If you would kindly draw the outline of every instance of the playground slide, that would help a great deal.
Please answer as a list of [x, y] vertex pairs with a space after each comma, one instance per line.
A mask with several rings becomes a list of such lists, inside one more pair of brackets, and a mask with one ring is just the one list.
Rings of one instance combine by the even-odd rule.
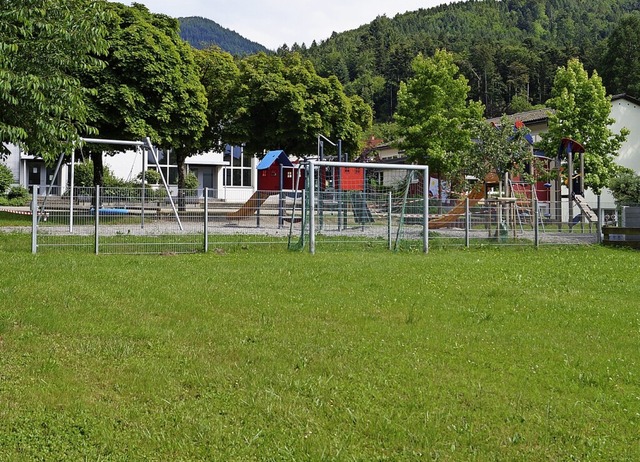
[[227, 214], [227, 218], [233, 218], [237, 219], [248, 218], [254, 215], [257, 211], [262, 205], [272, 194], [272, 193], [264, 191], [256, 191], [243, 206], [236, 211], [231, 213]]
[[[465, 199], [459, 201], [457, 205], [446, 214], [437, 218], [429, 220], [429, 229], [435, 229], [442, 228], [458, 219], [462, 215], [464, 215], [466, 208]], [[476, 205], [479, 201], [483, 199], [485, 195], [484, 187], [478, 187], [480, 188], [475, 188], [468, 194], [469, 201], [469, 205], [472, 206]]]

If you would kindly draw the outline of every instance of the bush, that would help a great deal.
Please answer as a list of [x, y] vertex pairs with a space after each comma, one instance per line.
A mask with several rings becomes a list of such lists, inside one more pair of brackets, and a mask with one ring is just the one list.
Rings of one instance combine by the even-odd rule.
[[191, 173], [189, 173], [185, 178], [185, 189], [192, 190], [196, 189], [199, 187], [199, 183], [197, 178], [195, 174]]
[[635, 173], [635, 172], [625, 169], [612, 178], [610, 182], [609, 187], [616, 202], [619, 206], [632, 205], [636, 205], [640, 204], [640, 176]]
[[28, 202], [30, 198], [30, 193], [25, 187], [21, 186], [15, 186], [11, 187], [7, 195], [8, 199], [13, 200], [23, 200]]
[[[155, 185], [159, 184], [161, 180], [161, 176], [160, 174], [157, 170], [153, 169], [148, 169], [145, 173], [145, 180], [148, 185]], [[142, 181], [142, 172], [137, 175], [138, 180]]]
[[[74, 182], [76, 186], [83, 187], [94, 187], [94, 182], [93, 163], [90, 159], [86, 161], [79, 163], [74, 166]], [[125, 182], [115, 177], [113, 173], [106, 164], [103, 171], [103, 182], [104, 186], [118, 187], [123, 186]]]
[[4, 164], [0, 162], [0, 194], [4, 194], [10, 186], [15, 181], [13, 175], [12, 171]]

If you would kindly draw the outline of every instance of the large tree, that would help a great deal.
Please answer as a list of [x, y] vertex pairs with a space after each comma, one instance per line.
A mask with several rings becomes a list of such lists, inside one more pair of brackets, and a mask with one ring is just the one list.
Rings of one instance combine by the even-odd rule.
[[231, 128], [231, 138], [235, 143], [246, 142], [249, 152], [261, 152], [266, 149], [284, 149], [287, 153], [301, 155], [314, 153], [318, 134], [343, 139], [345, 149], [358, 152], [364, 131], [370, 128], [372, 117], [371, 109], [358, 97], [347, 98], [340, 83], [336, 77], [323, 78], [318, 75], [310, 61], [302, 60], [299, 54], [294, 53], [281, 57], [261, 53], [244, 59], [239, 63], [240, 75], [231, 103], [234, 107], [234, 118]]
[[[176, 154], [179, 171], [184, 172], [183, 165], [188, 152], [184, 148], [201, 136], [206, 124], [206, 97], [191, 47], [179, 37], [179, 25], [177, 20], [164, 15], [152, 14], [144, 5], [136, 4], [130, 7], [117, 3], [108, 3], [112, 14], [108, 24], [109, 32], [108, 39], [109, 45], [106, 69], [86, 74], [86, 81], [97, 90], [91, 101], [90, 121], [98, 128], [99, 134], [102, 138], [135, 139], [149, 136], [153, 143], [165, 149], [173, 149]], [[102, 146], [96, 146], [91, 153], [94, 163], [96, 184], [102, 184]], [[179, 187], [185, 183], [183, 174], [179, 176]]]
[[607, 49], [603, 58], [602, 69], [603, 79], [610, 93], [626, 93], [640, 98], [640, 12], [635, 12], [622, 19], [607, 41]]
[[628, 133], [626, 128], [616, 135], [609, 126], [616, 121], [610, 117], [611, 107], [611, 99], [607, 94], [601, 79], [595, 70], [590, 77], [578, 59], [570, 59], [567, 65], [558, 69], [554, 81], [551, 98], [546, 105], [555, 111], [549, 114], [548, 132], [541, 134], [542, 140], [538, 145], [549, 155], [556, 155], [563, 138], [570, 138], [584, 145], [585, 173], [584, 184], [596, 194], [600, 193], [602, 188], [607, 186], [609, 180], [616, 170], [615, 158]]
[[510, 118], [503, 116], [498, 124], [489, 123], [483, 120], [473, 123], [474, 141], [473, 146], [468, 155], [464, 160], [464, 172], [484, 180], [489, 173], [496, 172], [502, 181], [502, 174], [509, 173], [512, 178], [527, 174], [526, 168], [533, 162], [533, 151], [527, 136], [531, 131], [521, 123], [514, 124]]
[[1, 143], [13, 143], [50, 161], [69, 149], [72, 143], [78, 140], [80, 132], [92, 132], [87, 125], [86, 90], [77, 77], [79, 72], [101, 68], [101, 62], [95, 57], [105, 53], [107, 45], [105, 40], [107, 15], [103, 2], [87, 0], [0, 0], [0, 157], [5, 150]]
[[467, 79], [460, 73], [452, 54], [443, 50], [437, 50], [433, 57], [425, 57], [419, 54], [413, 61], [414, 76], [400, 86], [396, 119], [400, 128], [400, 146], [411, 161], [429, 165], [432, 171], [440, 175], [446, 176], [457, 173], [460, 169], [463, 155], [471, 149], [471, 123], [482, 119], [483, 107], [481, 103], [468, 101], [467, 96], [470, 90]]
[[205, 152], [218, 148], [223, 144], [231, 141], [229, 134], [234, 117], [233, 106], [230, 102], [240, 74], [236, 63], [231, 55], [217, 47], [212, 47], [202, 50], [194, 50], [197, 64], [199, 68], [201, 82], [204, 86], [207, 99], [207, 106], [206, 113], [208, 124], [201, 138], [194, 140], [192, 147], [195, 152]]

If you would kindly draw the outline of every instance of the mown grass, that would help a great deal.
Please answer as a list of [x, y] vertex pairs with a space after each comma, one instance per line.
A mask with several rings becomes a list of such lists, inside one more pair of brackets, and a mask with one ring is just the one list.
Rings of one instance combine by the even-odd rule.
[[25, 215], [7, 212], [5, 211], [0, 211], [0, 226], [31, 226], [32, 222], [32, 217], [29, 215]]
[[344, 251], [311, 255], [270, 247], [240, 247], [203, 254], [171, 256], [97, 256], [74, 253], [29, 254], [29, 235], [0, 235], [0, 255], [4, 270], [0, 292], [0, 460], [636, 460], [640, 458], [639, 297], [638, 253], [597, 247], [449, 249], [430, 252]]

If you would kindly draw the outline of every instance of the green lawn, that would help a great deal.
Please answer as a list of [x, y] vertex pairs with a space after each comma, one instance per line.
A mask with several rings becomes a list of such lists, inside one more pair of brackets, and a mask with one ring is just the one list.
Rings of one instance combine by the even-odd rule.
[[448, 249], [430, 252], [324, 251], [315, 255], [256, 247], [180, 256], [99, 256], [60, 252], [30, 255], [30, 235], [0, 235], [0, 260], [4, 266], [0, 287], [0, 460], [205, 460], [228, 461], [267, 460], [560, 460], [640, 461], [640, 278], [637, 252], [596, 247]]

